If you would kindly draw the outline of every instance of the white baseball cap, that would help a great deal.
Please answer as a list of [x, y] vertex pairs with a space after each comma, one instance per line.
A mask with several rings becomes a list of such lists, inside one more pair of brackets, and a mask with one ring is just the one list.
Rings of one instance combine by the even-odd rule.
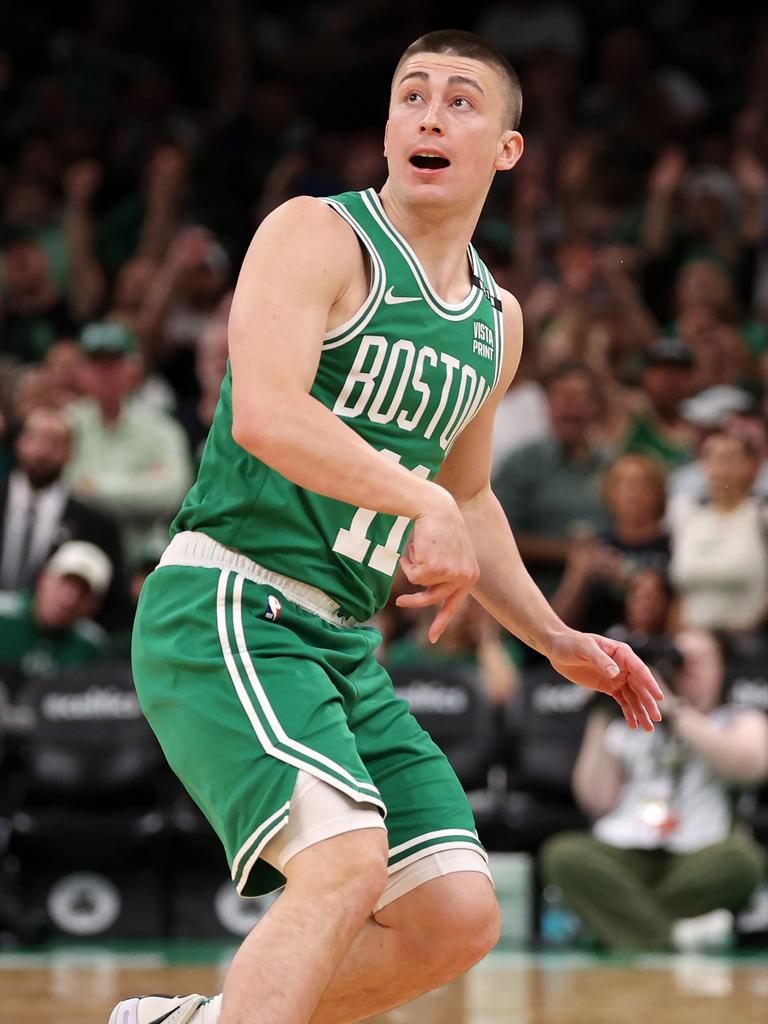
[[756, 408], [755, 399], [744, 389], [731, 385], [713, 385], [681, 403], [680, 411], [683, 418], [694, 425], [709, 428], [717, 428], [731, 414], [748, 412]]
[[68, 541], [61, 545], [47, 563], [46, 570], [60, 576], [73, 575], [83, 579], [96, 596], [103, 596], [110, 584], [113, 573], [112, 563], [103, 550], [91, 543], [83, 541]]

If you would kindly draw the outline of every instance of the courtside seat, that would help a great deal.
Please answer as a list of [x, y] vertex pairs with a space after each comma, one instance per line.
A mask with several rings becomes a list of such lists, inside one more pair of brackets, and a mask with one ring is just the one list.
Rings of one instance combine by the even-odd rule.
[[79, 936], [153, 936], [167, 931], [163, 876], [168, 830], [158, 786], [163, 760], [159, 747], [138, 706], [129, 667], [121, 663], [83, 667], [29, 682], [18, 692], [18, 710], [25, 712], [29, 729], [18, 740], [18, 771], [7, 856], [19, 865], [18, 884], [22, 900], [31, 912], [44, 908], [52, 931]]
[[470, 667], [434, 664], [427, 662], [397, 667], [390, 671], [396, 694], [408, 702], [412, 714], [445, 753], [465, 790], [485, 789], [489, 769], [492, 763], [495, 750], [495, 729], [493, 709], [478, 680], [475, 670]]
[[593, 699], [593, 694], [566, 681], [543, 659], [523, 672], [520, 688], [508, 705], [505, 718], [501, 756], [507, 771], [507, 788], [501, 807], [501, 836], [506, 849], [535, 852], [549, 836], [565, 829], [588, 827], [588, 822], [575, 803], [571, 789], [571, 777], [580, 746], [584, 729]]
[[170, 794], [170, 847], [168, 885], [171, 904], [171, 934], [179, 938], [245, 938], [274, 900], [275, 895], [251, 899], [242, 898], [238, 895], [230, 876], [223, 847], [208, 821], [182, 788], [180, 783], [174, 779], [175, 786]]
[[751, 634], [729, 640], [726, 660], [724, 696], [727, 703], [738, 706], [756, 708], [768, 713], [768, 641], [760, 634]]
[[489, 770], [494, 762], [497, 743], [497, 726], [493, 707], [482, 689], [475, 670], [470, 666], [436, 664], [425, 661], [389, 669], [397, 695], [406, 700], [414, 717], [445, 753], [471, 802], [480, 838], [490, 843], [498, 812], [498, 802], [494, 791], [488, 787]]
[[[756, 709], [768, 714], [768, 642], [763, 634], [756, 633], [731, 640], [726, 663], [725, 697], [728, 704], [739, 707]], [[746, 793], [739, 803], [739, 810], [742, 816], [752, 828], [757, 839], [768, 848], [768, 786], [763, 786], [759, 790]]]

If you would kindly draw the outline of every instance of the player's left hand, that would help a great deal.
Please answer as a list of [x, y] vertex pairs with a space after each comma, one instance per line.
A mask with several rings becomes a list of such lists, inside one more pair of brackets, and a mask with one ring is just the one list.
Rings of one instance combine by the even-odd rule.
[[635, 730], [639, 724], [647, 732], [653, 731], [653, 722], [662, 721], [658, 702], [664, 699], [662, 690], [650, 671], [627, 644], [598, 635], [569, 630], [555, 639], [549, 654], [550, 663], [564, 677], [584, 687], [609, 694], [618, 702], [630, 727]]

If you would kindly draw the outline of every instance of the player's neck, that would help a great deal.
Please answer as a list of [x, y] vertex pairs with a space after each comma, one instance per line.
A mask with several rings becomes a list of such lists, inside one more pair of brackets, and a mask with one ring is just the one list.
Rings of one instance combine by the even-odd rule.
[[431, 284], [439, 296], [449, 303], [462, 301], [466, 296], [470, 285], [466, 251], [475, 229], [482, 206], [482, 202], [474, 209], [463, 209], [453, 214], [437, 207], [415, 207], [403, 204], [392, 193], [387, 184], [383, 186], [380, 195], [386, 214], [397, 230], [406, 238], [418, 257]]

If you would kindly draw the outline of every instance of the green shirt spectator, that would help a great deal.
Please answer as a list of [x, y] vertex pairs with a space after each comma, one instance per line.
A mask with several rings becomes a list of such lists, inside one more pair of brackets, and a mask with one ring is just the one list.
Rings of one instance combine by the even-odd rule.
[[514, 637], [505, 633], [485, 609], [472, 598], [468, 598], [446, 627], [438, 642], [432, 645], [428, 637], [430, 617], [423, 614], [410, 632], [390, 644], [386, 649], [384, 661], [390, 669], [419, 666], [439, 671], [443, 667], [467, 669], [476, 677], [486, 695], [495, 706], [504, 707], [517, 688], [519, 680], [518, 671], [523, 661], [523, 645]]
[[518, 541], [528, 567], [534, 578], [546, 595], [553, 594], [562, 573], [561, 560], [530, 557], [537, 547], [533, 537], [560, 542], [564, 549], [582, 534], [596, 534], [607, 527], [607, 517], [600, 498], [600, 479], [609, 461], [607, 452], [599, 450], [588, 451], [579, 456], [572, 456], [554, 437], [533, 442], [513, 452], [501, 466], [494, 487]]
[[28, 676], [52, 675], [59, 669], [90, 663], [102, 657], [107, 635], [89, 616], [95, 614], [111, 580], [112, 568], [107, 556], [95, 545], [81, 541], [70, 541], [62, 545], [49, 561], [39, 578], [33, 592], [0, 592], [0, 665]]
[[82, 619], [60, 629], [47, 629], [40, 624], [35, 615], [33, 592], [1, 592], [0, 600], [0, 664], [20, 669], [25, 676], [51, 675], [60, 669], [89, 663], [99, 659], [106, 641], [106, 632], [92, 620]]
[[609, 525], [601, 499], [600, 490], [602, 473], [610, 458], [609, 452], [595, 446], [590, 439], [590, 433], [597, 420], [600, 406], [597, 380], [591, 369], [584, 364], [575, 361], [562, 364], [544, 381], [554, 437], [532, 442], [512, 452], [502, 464], [494, 480], [494, 489], [515, 534], [519, 549], [529, 571], [546, 596], [553, 594], [561, 577], [572, 542], [586, 533], [598, 533]]
[[111, 514], [119, 522], [129, 561], [160, 526], [167, 526], [179, 506], [191, 479], [191, 466], [187, 441], [181, 427], [168, 415], [128, 396], [140, 377], [140, 365], [132, 332], [119, 323], [94, 323], [85, 328], [81, 337], [81, 347], [86, 357], [83, 375], [87, 397], [73, 404], [69, 409], [73, 433], [73, 454], [66, 471], [74, 494]]
[[624, 452], [648, 456], [660, 463], [665, 470], [673, 469], [692, 461], [697, 438], [696, 431], [684, 418], [681, 411], [683, 402], [691, 396], [695, 387], [695, 358], [692, 349], [680, 338], [662, 336], [652, 342], [645, 350], [642, 383], [645, 408], [637, 411], [630, 422], [621, 447]]
[[638, 412], [632, 417], [623, 445], [626, 453], [637, 454], [652, 458], [669, 470], [677, 468], [690, 462], [692, 457], [691, 443], [679, 443], [663, 432], [654, 416], [649, 413]]

